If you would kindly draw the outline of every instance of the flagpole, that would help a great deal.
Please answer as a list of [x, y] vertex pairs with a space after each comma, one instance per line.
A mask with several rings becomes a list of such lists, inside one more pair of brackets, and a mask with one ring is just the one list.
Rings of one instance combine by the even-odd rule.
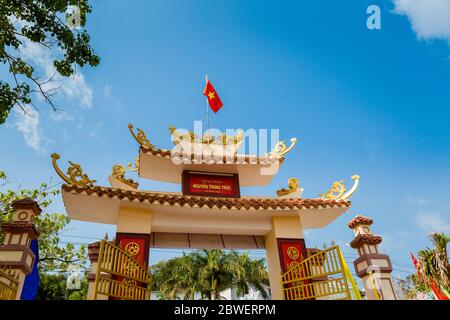
[[[209, 130], [209, 107], [208, 98], [206, 95], [206, 120], [207, 130]], [[208, 77], [207, 75], [205, 76], [206, 84], [208, 83]]]

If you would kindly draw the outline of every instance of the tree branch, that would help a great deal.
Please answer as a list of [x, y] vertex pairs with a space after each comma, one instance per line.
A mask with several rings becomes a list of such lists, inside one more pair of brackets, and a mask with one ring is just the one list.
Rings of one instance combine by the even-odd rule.
[[58, 261], [64, 263], [82, 262], [84, 260], [82, 259], [78, 259], [68, 260], [60, 258], [54, 257], [47, 257], [45, 258], [39, 258], [39, 262], [54, 261]]

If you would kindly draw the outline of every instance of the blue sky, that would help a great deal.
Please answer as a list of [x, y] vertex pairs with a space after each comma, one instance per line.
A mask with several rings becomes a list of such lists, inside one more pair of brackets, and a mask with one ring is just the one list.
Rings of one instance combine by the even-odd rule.
[[[429, 245], [427, 235], [432, 231], [450, 231], [449, 165], [450, 159], [450, 89], [450, 22], [450, 4], [441, 0], [349, 1], [166, 1], [124, 1], [99, 0], [94, 2], [88, 24], [93, 46], [102, 59], [98, 68], [81, 68], [76, 78], [66, 79], [60, 83], [63, 93], [56, 97], [58, 105], [66, 110], [55, 114], [40, 102], [40, 112], [28, 119], [16, 111], [0, 129], [0, 168], [25, 187], [35, 186], [42, 181], [60, 181], [52, 169], [49, 154], [59, 152], [63, 161], [76, 161], [101, 185], [108, 185], [107, 178], [114, 164], [131, 162], [137, 154], [139, 148], [128, 132], [127, 124], [132, 123], [146, 131], [152, 143], [164, 148], [171, 147], [168, 125], [192, 129], [194, 120], [205, 120], [204, 77], [207, 73], [224, 103], [224, 108], [211, 117], [211, 126], [221, 129], [234, 128], [279, 128], [282, 140], [297, 136], [299, 143], [269, 187], [244, 188], [244, 194], [271, 196], [293, 176], [300, 178], [305, 197], [314, 197], [327, 190], [333, 181], [344, 179], [350, 184], [350, 176], [356, 173], [361, 176], [360, 188], [353, 197], [351, 209], [325, 229], [306, 232], [306, 246], [320, 246], [333, 240], [343, 245], [349, 263], [356, 253], [346, 245], [354, 236], [345, 224], [357, 213], [374, 218], [374, 232], [383, 236], [382, 251], [391, 254], [398, 277], [411, 271], [409, 253]], [[114, 227], [73, 221], [64, 234], [64, 241], [91, 242], [107, 233], [114, 234]], [[382, 30], [368, 30], [366, 9], [372, 3], [381, 7]], [[43, 73], [48, 72], [52, 56], [28, 46], [26, 54], [37, 62]], [[178, 191], [180, 186], [140, 180], [142, 189]], [[151, 263], [180, 253], [156, 250], [151, 253]], [[59, 197], [53, 205], [54, 210], [65, 211]], [[263, 252], [253, 252], [253, 256], [263, 256]], [[8, 76], [0, 69], [2, 79]]]

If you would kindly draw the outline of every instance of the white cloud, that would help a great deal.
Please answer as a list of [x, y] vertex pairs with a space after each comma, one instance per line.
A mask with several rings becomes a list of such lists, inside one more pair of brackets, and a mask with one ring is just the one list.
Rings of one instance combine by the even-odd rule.
[[27, 145], [28, 145], [36, 151], [40, 153], [44, 152], [44, 141], [46, 140], [42, 133], [39, 123], [40, 120], [38, 112], [28, 106], [24, 106], [26, 113], [20, 109], [16, 108], [17, 119], [15, 125], [18, 131], [22, 133]]
[[[45, 85], [45, 89], [53, 89], [57, 88], [62, 92], [63, 98], [67, 98], [79, 101], [79, 106], [83, 108], [90, 108], [92, 105], [92, 90], [87, 84], [81, 71], [77, 70], [72, 77], [64, 77], [58, 74], [54, 66], [53, 61], [62, 56], [62, 52], [58, 47], [48, 48], [46, 47], [31, 41], [25, 37], [19, 36], [19, 39], [22, 43], [18, 52], [21, 56], [21, 57], [30, 62], [35, 68], [37, 72], [41, 72], [44, 80], [49, 78], [55, 75], [54, 81]], [[14, 24], [16, 28], [21, 28], [29, 23], [11, 16], [8, 19]]]
[[419, 39], [429, 40], [434, 39], [441, 39], [445, 40], [450, 44], [450, 0], [393, 0], [395, 7], [394, 13], [403, 15], [407, 15], [414, 31], [417, 35]]
[[60, 91], [59, 96], [71, 100], [78, 100], [79, 106], [86, 109], [91, 108], [93, 94], [92, 89], [88, 86], [82, 73], [78, 71], [73, 75], [69, 77], [64, 77], [58, 74], [53, 64], [55, 57], [54, 51], [53, 51], [38, 44], [24, 39], [20, 51], [22, 57], [32, 62], [33, 65], [37, 66], [38, 71], [43, 72], [45, 76], [44, 79], [48, 79], [54, 76], [54, 80], [42, 86], [44, 90], [51, 90], [55, 89]]
[[422, 212], [417, 215], [416, 220], [416, 224], [427, 231], [428, 233], [433, 232], [439, 232], [450, 233], [450, 223], [447, 221], [443, 219], [443, 218], [439, 213], [435, 212]]
[[[20, 37], [21, 44], [20, 48], [16, 53], [23, 59], [32, 65], [41, 82], [43, 82], [53, 77], [52, 81], [41, 85], [44, 91], [52, 91], [57, 90], [52, 98], [57, 107], [64, 110], [50, 113], [50, 117], [53, 121], [74, 120], [74, 113], [68, 104], [73, 102], [78, 107], [84, 109], [88, 109], [92, 107], [93, 91], [86, 82], [84, 76], [79, 69], [70, 77], [64, 77], [58, 74], [54, 66], [53, 61], [62, 55], [62, 51], [57, 48], [50, 49], [31, 41], [24, 37]], [[28, 145], [39, 153], [45, 152], [45, 147], [50, 140], [45, 137], [42, 131], [42, 124], [40, 120], [40, 114], [33, 108], [26, 106], [26, 114], [20, 108], [16, 108], [16, 114], [17, 118], [14, 124], [19, 132], [23, 135], [25, 140]], [[25, 25], [24, 21], [9, 17], [10, 20], [19, 28]], [[43, 102], [44, 98], [37, 92], [38, 101]]]

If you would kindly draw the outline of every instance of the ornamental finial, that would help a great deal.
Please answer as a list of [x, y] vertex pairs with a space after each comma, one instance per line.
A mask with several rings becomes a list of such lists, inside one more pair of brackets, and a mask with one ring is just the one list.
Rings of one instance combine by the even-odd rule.
[[127, 165], [128, 169], [133, 172], [138, 172], [139, 170], [140, 162], [139, 157], [138, 155], [135, 159], [135, 161], [134, 168], [132, 162], [129, 162]]
[[297, 142], [297, 138], [292, 138], [290, 139], [291, 145], [288, 147], [287, 148], [285, 141], [281, 141], [277, 143], [272, 151], [267, 154], [267, 156], [271, 157], [275, 157], [277, 158], [282, 157], [293, 149]]
[[279, 197], [283, 197], [289, 195], [295, 194], [296, 193], [301, 196], [301, 194], [303, 190], [300, 186], [299, 184], [299, 180], [296, 178], [290, 178], [288, 181], [288, 189], [284, 188], [277, 190], [276, 192]]
[[349, 198], [356, 190], [358, 188], [359, 182], [360, 177], [357, 175], [353, 175], [350, 179], [354, 180], [354, 184], [351, 189], [347, 191], [345, 185], [343, 184], [343, 180], [339, 181], [333, 183], [331, 189], [329, 189], [326, 193], [318, 195], [323, 198], [337, 200], [345, 200]]
[[138, 183], [131, 179], [126, 179], [125, 176], [126, 168], [119, 164], [117, 164], [113, 166], [112, 171], [112, 176], [118, 180], [126, 184], [134, 189], [137, 189], [139, 185]]
[[67, 175], [62, 172], [57, 163], [57, 160], [60, 159], [60, 155], [54, 152], [51, 156], [53, 166], [57, 174], [67, 183], [71, 185], [74, 185], [86, 187], [92, 187], [96, 181], [89, 178], [87, 174], [84, 174], [82, 169], [80, 165], [76, 163], [69, 161], [70, 165], [67, 170]]
[[137, 128], [137, 134], [134, 133], [133, 128], [134, 128], [132, 124], [129, 124], [128, 127], [131, 133], [137, 142], [143, 147], [150, 149], [156, 149], [156, 147], [152, 144], [150, 142], [146, 136], [144, 132], [144, 131], [139, 128]]

